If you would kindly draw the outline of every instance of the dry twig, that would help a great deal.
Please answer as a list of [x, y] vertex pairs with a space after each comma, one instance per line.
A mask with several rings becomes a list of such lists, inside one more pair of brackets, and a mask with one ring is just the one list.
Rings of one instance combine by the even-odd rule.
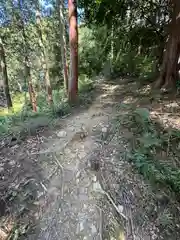
[[61, 184], [61, 198], [63, 198], [64, 194], [64, 172], [63, 167], [57, 157], [54, 155], [54, 158], [57, 164], [61, 170], [61, 177], [62, 175]]

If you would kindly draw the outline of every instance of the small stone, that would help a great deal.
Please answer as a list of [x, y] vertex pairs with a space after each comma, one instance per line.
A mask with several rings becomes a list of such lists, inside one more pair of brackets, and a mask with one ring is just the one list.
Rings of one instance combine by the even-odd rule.
[[81, 171], [79, 169], [76, 174], [76, 178], [80, 178], [81, 176]]
[[97, 179], [96, 175], [93, 175], [92, 180], [93, 182], [97, 182]]
[[67, 132], [62, 130], [63, 131], [58, 132], [57, 135], [58, 137], [62, 138], [67, 136]]
[[0, 167], [0, 173], [4, 171], [4, 168], [2, 167]]
[[78, 155], [79, 159], [83, 159], [86, 155], [85, 151], [78, 151]]
[[19, 147], [19, 145], [15, 144], [17, 145], [15, 145], [10, 148], [15, 149]]
[[17, 163], [13, 160], [8, 163], [12, 166], [16, 164]]
[[107, 127], [103, 127], [101, 131], [104, 133], [107, 133], [108, 130]]
[[118, 209], [120, 213], [122, 213], [124, 208], [123, 207], [122, 205], [118, 205]]
[[99, 182], [95, 182], [94, 184], [93, 182], [93, 190], [96, 192], [103, 192], [103, 191]]
[[84, 230], [84, 223], [82, 222], [80, 222], [79, 226], [79, 230], [80, 232]]
[[169, 104], [166, 106], [174, 108], [178, 108], [179, 106], [177, 102], [174, 102]]
[[96, 232], [97, 234], [97, 230], [95, 226], [93, 225], [92, 224], [91, 229], [93, 236]]

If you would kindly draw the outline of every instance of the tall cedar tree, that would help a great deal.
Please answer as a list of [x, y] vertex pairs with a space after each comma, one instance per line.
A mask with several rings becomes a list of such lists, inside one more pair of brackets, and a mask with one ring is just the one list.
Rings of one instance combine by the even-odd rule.
[[22, 13], [23, 15], [23, 10], [21, 9], [21, 5], [20, 0], [19, 0], [19, 4], [20, 18], [20, 22], [19, 26], [22, 31], [22, 33], [24, 44], [24, 58], [25, 76], [26, 80], [28, 84], [28, 88], [30, 99], [30, 103], [31, 101], [32, 108], [34, 112], [37, 112], [37, 104], [35, 91], [33, 86], [31, 73], [30, 64], [29, 53], [29, 48], [26, 34], [24, 24], [23, 18]]
[[176, 81], [178, 78], [179, 64], [178, 64], [180, 53], [180, 1], [178, 0], [173, 0], [171, 1], [172, 5], [172, 11], [171, 20], [169, 26], [169, 35], [167, 40], [166, 47], [164, 51], [163, 60], [161, 68], [160, 75], [157, 81], [155, 86], [158, 87], [171, 88], [175, 86], [176, 85]]
[[4, 92], [6, 97], [7, 105], [9, 109], [12, 107], [12, 102], [10, 93], [9, 88], [8, 77], [7, 68], [6, 59], [4, 47], [2, 39], [0, 37], [0, 54], [1, 62], [0, 66], [3, 78], [3, 82]]
[[77, 100], [78, 86], [78, 35], [77, 16], [77, 4], [76, 0], [68, 0], [69, 16], [69, 29], [70, 47], [70, 73], [69, 80], [68, 93], [69, 101], [73, 103]]
[[67, 92], [68, 92], [68, 72], [67, 57], [67, 53], [66, 36], [66, 28], [65, 24], [64, 7], [64, 0], [59, 0], [59, 4], [58, 2], [59, 8], [59, 14], [60, 30], [60, 38], [61, 52], [62, 62], [63, 70], [64, 86]]
[[39, 6], [39, 4], [37, 4], [36, 17], [37, 28], [39, 36], [39, 44], [41, 48], [42, 54], [42, 67], [44, 71], [45, 78], [45, 82], [46, 90], [48, 98], [48, 103], [51, 105], [53, 102], [52, 94], [52, 90], [51, 86], [49, 73], [48, 58], [44, 41], [43, 36], [41, 20], [41, 16]]

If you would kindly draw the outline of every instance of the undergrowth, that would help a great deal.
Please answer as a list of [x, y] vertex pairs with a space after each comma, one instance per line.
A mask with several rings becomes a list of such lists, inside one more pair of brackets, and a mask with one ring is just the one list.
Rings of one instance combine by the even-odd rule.
[[[33, 112], [28, 96], [25, 96], [25, 93], [17, 94], [19, 95], [14, 96], [13, 106], [13, 110], [9, 111], [6, 109], [0, 109], [0, 137], [3, 136], [20, 133], [21, 132], [25, 133], [26, 132], [34, 131], [33, 128], [38, 129], [36, 128], [42, 127], [48, 125], [48, 127], [54, 118], [66, 116], [71, 112], [73, 107], [68, 103], [67, 95], [62, 88], [58, 90], [53, 90], [53, 106], [48, 106], [46, 99], [46, 92], [41, 92], [37, 97], [37, 112]], [[85, 105], [89, 104], [92, 100], [92, 94], [89, 94], [93, 91], [94, 86], [93, 82], [85, 75], [81, 75], [79, 78], [79, 105]]]
[[179, 199], [180, 185], [180, 179], [179, 158], [180, 150], [179, 152], [180, 131], [176, 129], [165, 129], [158, 123], [151, 118], [148, 110], [144, 108], [139, 108], [135, 110], [129, 110], [122, 118], [122, 112], [116, 119], [116, 125], [118, 122], [118, 129], [120, 124], [127, 128], [133, 133], [133, 137], [131, 140], [131, 152], [127, 154], [127, 159], [133, 163], [135, 167], [144, 177], [146, 179], [150, 180], [152, 183], [170, 190], [174, 192]]

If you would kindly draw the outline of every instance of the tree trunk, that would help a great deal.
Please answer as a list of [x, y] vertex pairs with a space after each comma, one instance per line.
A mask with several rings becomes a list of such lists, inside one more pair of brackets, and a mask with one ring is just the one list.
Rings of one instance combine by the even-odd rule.
[[111, 70], [110, 68], [110, 74], [114, 73], [113, 72], [113, 68], [114, 58], [114, 23], [112, 19], [111, 37], [111, 59], [110, 66]]
[[28, 88], [30, 99], [30, 103], [31, 101], [32, 108], [34, 112], [37, 112], [37, 107], [36, 96], [32, 82], [31, 73], [31, 71], [29, 65], [29, 61], [28, 56], [25, 56], [25, 74], [28, 84]]
[[20, 18], [20, 27], [22, 31], [22, 34], [24, 42], [24, 60], [25, 74], [25, 78], [28, 84], [28, 89], [30, 100], [32, 107], [33, 111], [36, 112], [37, 112], [37, 105], [36, 96], [32, 81], [30, 65], [29, 54], [28, 55], [29, 48], [27, 39], [25, 31], [23, 18], [22, 15], [23, 13], [21, 7], [21, 3], [19, 0], [18, 4], [19, 2]]
[[180, 1], [178, 0], [173, 0], [172, 3], [173, 10], [172, 15], [172, 19], [169, 26], [169, 34], [167, 42], [166, 48], [163, 55], [163, 60], [160, 72], [160, 75], [156, 83], [155, 82], [155, 87], [160, 88], [158, 87], [169, 88], [173, 88], [175, 87], [178, 76], [178, 63], [180, 52]]
[[78, 86], [78, 35], [77, 16], [77, 5], [76, 0], [68, 0], [69, 16], [69, 29], [70, 47], [70, 59], [71, 63], [70, 66], [70, 74], [68, 92], [69, 101], [73, 103], [74, 102], [77, 100]]
[[12, 106], [12, 102], [9, 89], [8, 77], [7, 70], [6, 59], [5, 52], [2, 40], [0, 37], [0, 49], [1, 65], [0, 63], [3, 77], [3, 84], [5, 96], [6, 96], [7, 106], [10, 109]]
[[63, 70], [64, 86], [67, 92], [68, 92], [68, 72], [67, 57], [66, 40], [65, 28], [65, 24], [64, 7], [64, 2], [63, 0], [59, 0], [59, 10], [60, 26], [60, 35], [61, 33], [60, 37], [61, 51], [62, 62]]
[[48, 59], [46, 49], [44, 42], [42, 31], [41, 20], [41, 16], [39, 8], [39, 3], [37, 6], [36, 17], [36, 21], [38, 30], [39, 38], [39, 44], [41, 48], [42, 52], [42, 67], [44, 71], [45, 81], [46, 90], [48, 98], [48, 102], [51, 106], [53, 102], [52, 94], [52, 90], [50, 80], [49, 74]]

